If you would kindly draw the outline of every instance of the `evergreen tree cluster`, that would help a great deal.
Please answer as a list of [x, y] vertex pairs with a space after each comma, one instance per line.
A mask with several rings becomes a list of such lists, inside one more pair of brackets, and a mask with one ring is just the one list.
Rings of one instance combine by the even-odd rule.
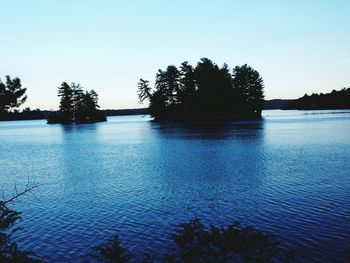
[[51, 114], [48, 119], [48, 123], [52, 124], [55, 123], [71, 124], [74, 123], [88, 123], [102, 121], [106, 121], [106, 117], [97, 109], [99, 108], [98, 101], [98, 94], [94, 90], [88, 91], [84, 91], [82, 86], [79, 84], [71, 83], [70, 85], [65, 82], [64, 81], [58, 89], [58, 95], [60, 98], [59, 112]]
[[311, 96], [306, 94], [302, 97], [298, 99], [286, 104], [283, 109], [291, 109], [306, 110], [329, 109], [350, 109], [350, 88], [344, 88], [338, 91], [334, 90], [332, 92], [324, 94], [323, 93], [317, 94], [313, 93]]
[[118, 235], [104, 244], [100, 245], [95, 248], [95, 253], [91, 254], [92, 258], [99, 262], [111, 263], [118, 262], [122, 263], [137, 262], [146, 262], [150, 263], [157, 262], [171, 263], [220, 262], [224, 263], [229, 262], [255, 263], [266, 262], [289, 262], [295, 257], [295, 251], [282, 248], [281, 244], [276, 236], [271, 233], [262, 231], [250, 226], [243, 226], [238, 222], [225, 227], [219, 227], [212, 225], [208, 227], [202, 224], [200, 220], [197, 218], [178, 226], [176, 230], [171, 234], [171, 238], [174, 242], [174, 246], [169, 250], [172, 252], [166, 254], [160, 253], [156, 254], [152, 253], [144, 253], [142, 258], [138, 258], [129, 250], [122, 246]]
[[148, 80], [140, 79], [138, 86], [138, 93], [141, 104], [146, 98], [149, 102], [149, 108], [151, 116], [158, 120], [170, 120], [183, 119], [187, 120], [204, 119], [247, 118], [260, 118], [264, 100], [264, 86], [263, 81], [258, 72], [248, 65], [237, 66], [231, 71], [227, 64], [220, 67], [208, 58], [203, 58], [198, 62], [196, 67], [191, 66], [188, 62], [183, 62], [179, 68], [173, 65], [168, 66], [165, 70], [159, 70], [156, 75], [154, 89], [150, 88]]
[[7, 82], [3, 83], [0, 78], [0, 115], [3, 115], [7, 113], [12, 108], [16, 108], [23, 104], [26, 101], [27, 97], [25, 94], [26, 90], [26, 88], [22, 88], [21, 82], [22, 81], [18, 78], [11, 79], [10, 76], [6, 76], [6, 81]]

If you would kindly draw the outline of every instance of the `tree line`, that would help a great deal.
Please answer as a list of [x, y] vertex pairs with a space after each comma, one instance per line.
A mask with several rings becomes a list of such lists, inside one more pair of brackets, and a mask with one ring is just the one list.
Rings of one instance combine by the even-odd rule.
[[15, 109], [12, 111], [8, 112], [5, 114], [0, 114], [0, 118], [1, 122], [3, 120], [32, 120], [47, 119], [48, 115], [52, 113], [54, 111], [35, 109], [31, 109], [28, 107], [25, 108], [21, 110]]
[[89, 123], [93, 122], [106, 121], [106, 118], [103, 113], [98, 110], [99, 107], [98, 102], [98, 94], [94, 90], [88, 91], [84, 91], [82, 85], [74, 83], [69, 84], [64, 81], [58, 89], [58, 95], [60, 98], [59, 112], [56, 112], [49, 115], [48, 120], [48, 124], [60, 123], [64, 124], [83, 123]]
[[324, 94], [323, 93], [317, 94], [313, 93], [311, 96], [306, 94], [302, 97], [296, 100], [290, 102], [286, 104], [283, 108], [284, 109], [310, 110], [323, 109], [350, 109], [350, 88], [344, 88], [338, 91], [334, 90], [332, 92]]
[[195, 67], [191, 66], [188, 62], [183, 62], [179, 68], [171, 64], [164, 70], [159, 69], [155, 77], [155, 85], [152, 89], [148, 80], [140, 79], [138, 86], [138, 95], [141, 103], [147, 99], [149, 102], [149, 108], [151, 116], [158, 120], [188, 119], [189, 120], [197, 119], [226, 118], [260, 118], [264, 100], [264, 87], [263, 80], [259, 73], [251, 67], [246, 64], [242, 66], [236, 66], [231, 71], [227, 63], [220, 67], [208, 58], [202, 58]]

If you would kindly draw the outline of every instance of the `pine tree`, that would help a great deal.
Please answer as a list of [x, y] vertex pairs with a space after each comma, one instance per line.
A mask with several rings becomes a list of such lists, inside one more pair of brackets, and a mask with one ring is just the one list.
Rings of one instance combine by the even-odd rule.
[[63, 117], [64, 123], [72, 123], [73, 121], [74, 101], [74, 93], [72, 88], [65, 82], [64, 81], [58, 89], [58, 96], [61, 98], [59, 108], [62, 113]]
[[236, 66], [233, 71], [233, 77], [234, 75], [233, 81], [234, 89], [236, 90], [239, 97], [238, 103], [240, 104], [240, 110], [247, 113], [252, 113], [260, 115], [262, 110], [264, 99], [264, 95], [263, 91], [264, 87], [263, 81], [258, 72], [251, 67], [246, 64], [240, 67]]
[[18, 78], [11, 79], [10, 76], [6, 76], [6, 83], [2, 83], [0, 79], [0, 114], [4, 114], [5, 113], [12, 108], [17, 108], [21, 105], [26, 101], [27, 97], [25, 94], [26, 90], [26, 88], [22, 88], [21, 82], [22, 81]]

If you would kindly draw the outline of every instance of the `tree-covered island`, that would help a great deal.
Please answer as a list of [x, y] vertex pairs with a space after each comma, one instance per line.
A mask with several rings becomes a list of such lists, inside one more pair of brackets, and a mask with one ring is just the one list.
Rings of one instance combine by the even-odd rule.
[[154, 89], [151, 88], [148, 80], [140, 79], [138, 86], [138, 95], [141, 103], [147, 99], [149, 102], [149, 108], [151, 116], [157, 121], [170, 120], [215, 120], [238, 119], [256, 119], [261, 118], [261, 113], [264, 101], [264, 86], [263, 81], [258, 72], [248, 65], [237, 66], [231, 71], [227, 64], [220, 67], [207, 58], [202, 58], [195, 67], [191, 66], [188, 62], [183, 62], [179, 69], [173, 65], [168, 66], [165, 70], [159, 70], [156, 75]]
[[106, 121], [106, 117], [102, 112], [97, 109], [99, 108], [98, 101], [98, 94], [94, 90], [88, 91], [84, 91], [82, 86], [78, 84], [72, 83], [70, 85], [65, 82], [64, 81], [58, 89], [58, 95], [60, 98], [60, 102], [59, 111], [51, 113], [48, 117], [48, 124], [55, 124], [59, 123], [64, 124], [73, 124], [101, 122]]

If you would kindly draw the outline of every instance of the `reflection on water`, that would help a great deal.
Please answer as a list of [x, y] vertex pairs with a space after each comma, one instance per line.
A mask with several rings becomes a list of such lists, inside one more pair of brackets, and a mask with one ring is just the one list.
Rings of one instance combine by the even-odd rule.
[[15, 208], [24, 212], [22, 225], [25, 229], [17, 234], [17, 239], [23, 248], [33, 250], [47, 256], [47, 262], [83, 262], [93, 246], [107, 240], [116, 233], [120, 234], [125, 246], [130, 247], [132, 252], [166, 250], [170, 242], [168, 234], [175, 225], [194, 217], [200, 217], [205, 224], [211, 223], [226, 225], [237, 219], [244, 224], [251, 224], [261, 229], [269, 230], [279, 235], [284, 242], [299, 252], [299, 259], [308, 262], [316, 260], [327, 262], [344, 260], [343, 253], [350, 241], [350, 162], [350, 111], [264, 111], [264, 120], [254, 122], [196, 123], [154, 123], [149, 117], [137, 116], [110, 117], [107, 123], [76, 125], [46, 125], [44, 121], [0, 122], [0, 140], [1, 164], [0, 187], [11, 195], [14, 181], [20, 187], [26, 184], [28, 176], [35, 179], [39, 186], [33, 193], [15, 203]]
[[247, 139], [263, 139], [264, 119], [259, 121], [245, 122], [228, 122], [188, 123], [184, 124], [178, 123], [161, 123], [151, 122], [151, 128], [161, 135], [170, 138], [194, 140], [202, 139], [203, 140], [218, 140]]

